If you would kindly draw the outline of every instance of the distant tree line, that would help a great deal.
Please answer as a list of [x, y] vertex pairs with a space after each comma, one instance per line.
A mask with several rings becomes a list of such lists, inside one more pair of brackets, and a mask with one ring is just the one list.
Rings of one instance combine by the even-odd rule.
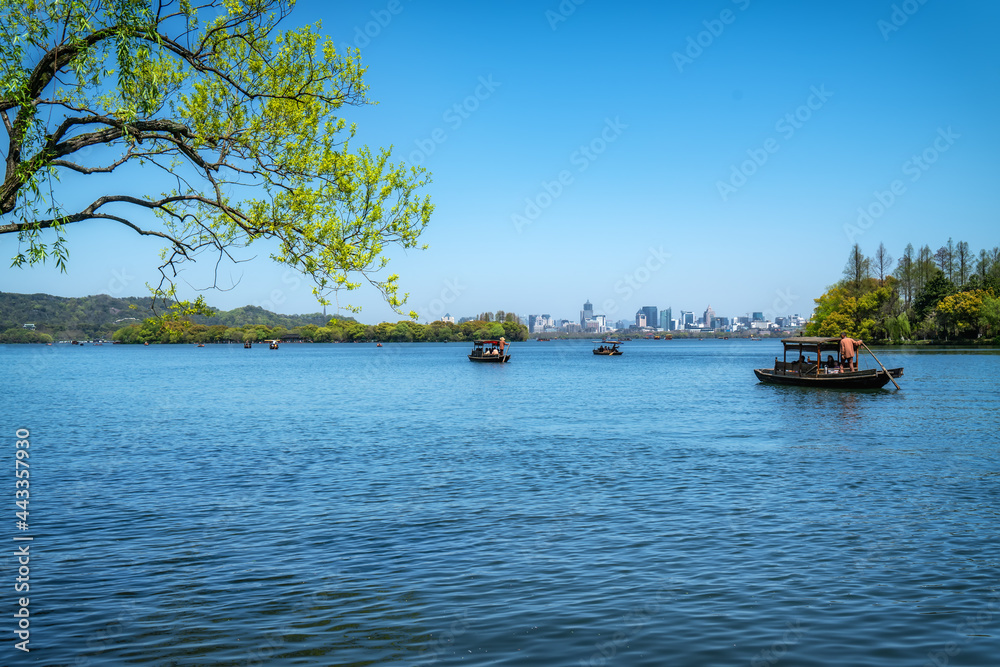
[[148, 318], [144, 321], [122, 327], [113, 334], [113, 340], [122, 343], [202, 343], [259, 342], [278, 339], [290, 335], [298, 339], [314, 343], [375, 341], [382, 342], [455, 342], [504, 337], [509, 341], [522, 341], [528, 339], [528, 329], [513, 316], [502, 321], [472, 320], [459, 324], [437, 321], [425, 325], [410, 321], [386, 322], [375, 325], [366, 325], [353, 321], [331, 319], [326, 326], [306, 325], [289, 329], [281, 326], [247, 325], [240, 327], [228, 327], [224, 325], [206, 325], [183, 319]]
[[851, 249], [842, 279], [815, 301], [817, 306], [806, 331], [807, 335], [836, 336], [842, 331], [865, 340], [901, 342], [914, 339], [948, 341], [993, 339], [1000, 345], [1000, 246], [974, 253], [964, 241], [955, 242], [949, 237], [947, 244], [934, 251], [927, 244], [917, 250], [909, 243], [894, 266], [892, 257], [881, 242], [873, 257], [866, 257], [857, 243]]

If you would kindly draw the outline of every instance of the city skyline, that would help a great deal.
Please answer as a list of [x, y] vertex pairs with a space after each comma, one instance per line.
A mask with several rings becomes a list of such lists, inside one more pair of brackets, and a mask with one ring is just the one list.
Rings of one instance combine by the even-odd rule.
[[[546, 323], [537, 325], [548, 330], [565, 328], [568, 324], [573, 332], [578, 324], [580, 330], [601, 333], [607, 330], [620, 330], [634, 327], [662, 330], [684, 330], [689, 323], [692, 327], [703, 328], [727, 328], [739, 325], [750, 327], [756, 322], [785, 327], [792, 326], [803, 326], [812, 314], [812, 308], [805, 317], [798, 312], [747, 311], [743, 314], [718, 315], [709, 304], [700, 319], [694, 317], [694, 311], [680, 311], [682, 317], [675, 320], [672, 316], [673, 307], [642, 306], [636, 311], [634, 323], [630, 323], [626, 320], [608, 320], [604, 314], [593, 311], [593, 305], [589, 299], [583, 304], [578, 321], [560, 317], [554, 317], [549, 313], [536, 313], [522, 314], [512, 310], [528, 328], [530, 332], [537, 332], [536, 323], [542, 320]], [[684, 321], [685, 314], [691, 316], [689, 321]]]

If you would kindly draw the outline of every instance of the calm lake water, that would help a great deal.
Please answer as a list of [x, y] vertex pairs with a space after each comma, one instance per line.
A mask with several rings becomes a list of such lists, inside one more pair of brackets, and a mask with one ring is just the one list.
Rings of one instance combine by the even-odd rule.
[[[14, 650], [11, 615], [4, 624], [3, 665], [356, 665], [384, 663], [506, 665], [997, 665], [1000, 654], [1000, 355], [984, 351], [876, 351], [887, 366], [905, 366], [901, 390], [862, 392], [762, 386], [751, 372], [781, 354], [777, 341], [675, 341], [626, 342], [623, 357], [595, 357], [588, 342], [519, 343], [508, 365], [470, 364], [467, 344], [254, 346], [51, 346], [0, 346], [5, 396], [0, 412], [8, 513], [14, 515], [14, 429], [30, 428], [31, 653]], [[9, 515], [3, 573], [4, 609], [15, 609], [14, 520]]]

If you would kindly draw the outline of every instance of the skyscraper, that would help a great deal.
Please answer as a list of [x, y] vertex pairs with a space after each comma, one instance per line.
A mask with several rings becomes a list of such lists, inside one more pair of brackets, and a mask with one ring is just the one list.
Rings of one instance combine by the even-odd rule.
[[655, 328], [658, 323], [657, 308], [654, 306], [645, 306], [639, 309], [645, 316], [646, 326]]
[[715, 316], [715, 313], [711, 306], [709, 305], [704, 313], [703, 318], [703, 325], [706, 327], [712, 327], [712, 320]]
[[591, 303], [588, 299], [585, 303], [581, 312], [580, 323], [581, 327], [586, 327], [586, 321], [592, 319], [593, 319], [593, 307]]
[[660, 329], [667, 331], [671, 330], [672, 310], [673, 308], [669, 307], [660, 311]]

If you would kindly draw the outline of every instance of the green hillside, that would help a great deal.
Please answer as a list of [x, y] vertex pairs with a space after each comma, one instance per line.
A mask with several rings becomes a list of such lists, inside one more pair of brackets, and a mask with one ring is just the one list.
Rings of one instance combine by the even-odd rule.
[[[46, 294], [21, 294], [0, 292], [0, 341], [12, 342], [19, 340], [25, 324], [33, 324], [37, 333], [51, 335], [54, 340], [111, 338], [113, 332], [132, 323], [138, 323], [153, 315], [151, 297], [133, 297], [117, 298], [104, 294], [75, 298], [58, 297]], [[333, 318], [353, 322], [353, 317], [325, 316], [321, 313], [298, 315], [282, 315], [254, 306], [249, 305], [228, 311], [213, 309], [214, 317], [195, 315], [188, 318], [194, 323], [208, 325], [220, 325], [239, 328], [248, 325], [260, 325], [290, 329], [307, 325], [324, 326]]]

